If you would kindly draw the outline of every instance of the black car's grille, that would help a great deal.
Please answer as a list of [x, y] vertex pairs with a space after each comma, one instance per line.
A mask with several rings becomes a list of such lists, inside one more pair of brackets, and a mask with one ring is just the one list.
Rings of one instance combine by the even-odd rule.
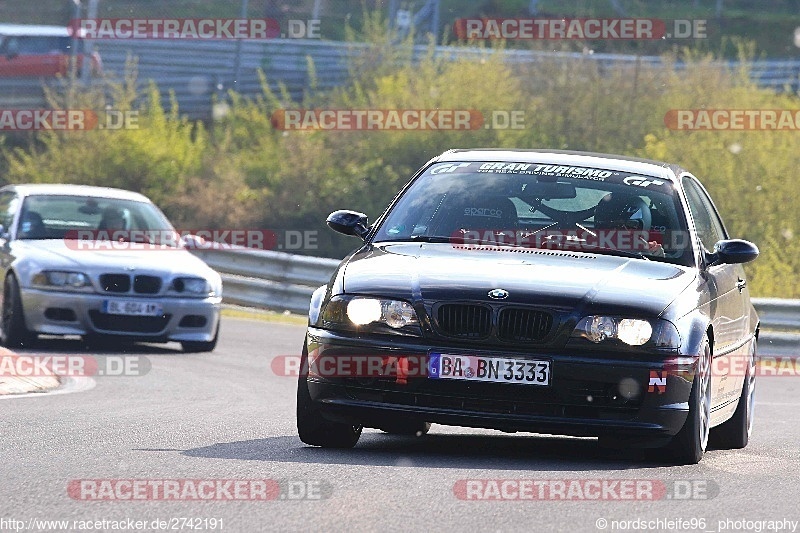
[[491, 309], [485, 306], [470, 304], [445, 304], [438, 307], [437, 322], [440, 333], [446, 336], [464, 339], [482, 339], [488, 337], [491, 331], [492, 321], [491, 317], [492, 313]]
[[499, 316], [498, 325], [498, 337], [503, 340], [514, 341], [540, 341], [547, 336], [552, 327], [553, 321], [552, 315], [543, 311], [520, 308], [509, 308], [501, 311]]
[[121, 274], [102, 274], [99, 279], [102, 289], [107, 292], [125, 293], [130, 291], [131, 281], [130, 276]]
[[134, 278], [134, 292], [145, 294], [155, 294], [159, 292], [161, 288], [162, 282], [161, 278], [155, 276], [141, 275], [136, 275]]
[[90, 318], [95, 328], [100, 330], [131, 333], [159, 333], [165, 329], [171, 317], [170, 314], [152, 317], [153, 316], [130, 316], [105, 314], [95, 310], [90, 310], [89, 313]]
[[133, 283], [130, 275], [124, 274], [113, 274], [109, 273], [100, 275], [99, 280], [101, 288], [106, 292], [119, 293], [129, 293], [133, 288], [133, 292], [140, 294], [158, 294], [162, 287], [162, 280], [159, 276], [141, 275], [137, 275], [133, 277]]
[[[443, 304], [434, 308], [435, 324], [438, 333], [443, 336], [471, 341], [478, 341], [492, 338], [508, 342], [539, 342], [544, 340], [552, 330], [554, 323], [554, 316], [546, 311], [521, 307], [510, 307], [502, 308], [497, 312], [487, 305], [464, 303]], [[493, 334], [493, 326], [497, 327]]]

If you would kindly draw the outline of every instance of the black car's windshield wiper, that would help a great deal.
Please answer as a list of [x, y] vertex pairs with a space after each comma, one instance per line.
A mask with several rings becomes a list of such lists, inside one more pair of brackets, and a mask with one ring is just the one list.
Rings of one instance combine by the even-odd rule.
[[614, 248], [584, 245], [583, 251], [594, 253], [605, 253], [609, 255], [617, 255], [625, 257], [644, 259], [648, 261], [652, 260], [647, 255], [641, 252], [636, 252]]
[[388, 238], [378, 241], [373, 242], [412, 242], [435, 243], [448, 243], [453, 240], [449, 237], [437, 236], [417, 235], [401, 238]]
[[392, 239], [384, 239], [376, 242], [409, 242], [432, 243], [446, 243], [472, 245], [491, 246], [523, 247], [523, 244], [512, 242], [507, 242], [501, 238], [495, 239], [482, 239], [478, 238], [453, 236], [454, 237], [437, 236], [418, 235], [409, 237]]

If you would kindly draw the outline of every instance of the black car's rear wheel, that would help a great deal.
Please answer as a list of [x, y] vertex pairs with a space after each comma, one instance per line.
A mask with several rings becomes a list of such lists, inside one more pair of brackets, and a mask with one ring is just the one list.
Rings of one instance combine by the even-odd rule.
[[[328, 448], [352, 448], [359, 440], [363, 426], [359, 426], [333, 422], [326, 420], [312, 402], [308, 388], [307, 376], [302, 372], [298, 379], [297, 396], [297, 407], [296, 412], [298, 433], [302, 442], [310, 445]], [[305, 367], [307, 359], [307, 350], [304, 345], [301, 368]]]
[[10, 273], [6, 278], [4, 285], [4, 294], [2, 306], [2, 316], [0, 326], [2, 330], [0, 333], [0, 340], [5, 347], [22, 347], [32, 344], [36, 338], [36, 334], [27, 329], [24, 318], [21, 296], [18, 282], [14, 274]]
[[710, 436], [710, 442], [713, 447], [723, 449], [739, 449], [747, 446], [752, 430], [756, 373], [757, 349], [754, 340], [749, 356], [747, 371], [741, 391], [736, 411], [730, 419], [712, 430]]
[[697, 366], [689, 398], [689, 412], [685, 424], [668, 445], [669, 450], [676, 461], [681, 464], [696, 464], [701, 460], [707, 447], [710, 431], [711, 399], [711, 367], [712, 355], [709, 341], [707, 337], [703, 340], [698, 358]]

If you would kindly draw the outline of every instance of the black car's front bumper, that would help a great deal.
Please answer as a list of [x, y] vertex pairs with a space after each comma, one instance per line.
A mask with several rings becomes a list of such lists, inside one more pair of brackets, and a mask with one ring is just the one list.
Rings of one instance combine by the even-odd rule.
[[[634, 357], [600, 353], [577, 354], [557, 350], [532, 352], [519, 349], [430, 345], [425, 339], [405, 337], [391, 338], [342, 334], [310, 327], [306, 338], [312, 371], [307, 379], [309, 392], [316, 409], [329, 420], [380, 428], [387, 426], [387, 421], [430, 422], [449, 425], [577, 436], [601, 436], [632, 445], [659, 446], [669, 441], [682, 427], [687, 417], [694, 360], [649, 356]], [[517, 359], [545, 359], [551, 361], [551, 382], [548, 386], [433, 379], [418, 375], [407, 378], [319, 374], [313, 370], [316, 358], [357, 358], [404, 357], [424, 361], [431, 352], [511, 357]]]

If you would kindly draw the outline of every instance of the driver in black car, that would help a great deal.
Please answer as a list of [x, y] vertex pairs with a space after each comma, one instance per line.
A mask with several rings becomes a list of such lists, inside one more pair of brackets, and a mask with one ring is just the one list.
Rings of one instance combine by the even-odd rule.
[[[595, 229], [620, 231], [647, 232], [651, 231], [652, 217], [651, 210], [646, 201], [637, 195], [618, 193], [609, 193], [604, 196], [595, 208], [594, 223]], [[639, 239], [643, 246], [632, 245], [632, 249], [657, 257], [665, 257], [664, 247], [656, 241], [644, 238], [641, 234], [634, 233], [634, 238]]]

